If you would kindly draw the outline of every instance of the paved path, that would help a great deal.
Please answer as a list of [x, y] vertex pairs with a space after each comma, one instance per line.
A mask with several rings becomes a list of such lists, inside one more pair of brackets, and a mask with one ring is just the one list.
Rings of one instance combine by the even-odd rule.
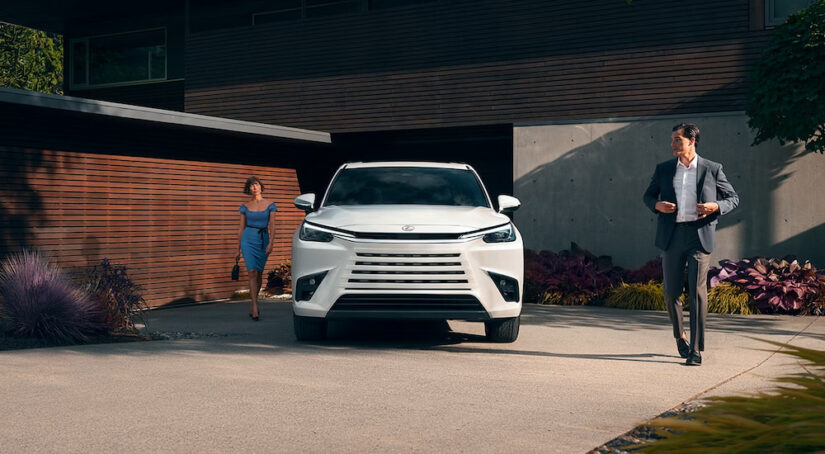
[[260, 323], [248, 320], [246, 303], [224, 303], [150, 312], [148, 330], [198, 334], [192, 339], [0, 352], [0, 452], [315, 452], [319, 453], [454, 452], [516, 452], [567, 453], [586, 452], [679, 403], [704, 393], [729, 393], [766, 388], [769, 377], [799, 369], [794, 360], [758, 349], [775, 349], [748, 336], [825, 349], [825, 320], [813, 317], [709, 316], [708, 350], [703, 367], [684, 367], [670, 336], [666, 313], [629, 311], [592, 307], [525, 306], [520, 339], [514, 344], [485, 344], [482, 324], [454, 322], [419, 324], [352, 323], [332, 325], [332, 339], [322, 343], [298, 343], [293, 339], [289, 303], [264, 303]]

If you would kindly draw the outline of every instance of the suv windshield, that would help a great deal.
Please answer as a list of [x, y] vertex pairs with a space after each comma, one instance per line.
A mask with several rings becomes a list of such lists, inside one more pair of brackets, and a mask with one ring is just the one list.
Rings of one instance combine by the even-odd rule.
[[366, 205], [389, 204], [423, 205], [476, 206], [488, 207], [488, 203], [480, 183], [472, 171], [460, 169], [413, 167], [377, 167], [369, 168], [343, 169], [333, 183], [326, 198], [325, 205]]

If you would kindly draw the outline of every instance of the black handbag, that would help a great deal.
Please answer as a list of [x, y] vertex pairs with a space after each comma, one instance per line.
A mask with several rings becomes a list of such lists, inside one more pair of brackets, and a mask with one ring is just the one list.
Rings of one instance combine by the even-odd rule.
[[238, 262], [236, 259], [236, 262], [232, 269], [231, 274], [231, 278], [234, 282], [235, 281], [239, 280], [239, 273], [240, 271]]

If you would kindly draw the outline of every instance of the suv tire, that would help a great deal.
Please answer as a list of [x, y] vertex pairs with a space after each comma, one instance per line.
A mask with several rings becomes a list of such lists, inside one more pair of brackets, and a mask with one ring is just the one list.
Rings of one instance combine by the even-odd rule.
[[485, 332], [487, 340], [491, 342], [502, 343], [512, 343], [518, 338], [520, 323], [520, 315], [519, 317], [502, 319], [496, 319], [485, 322]]
[[294, 333], [297, 340], [302, 341], [323, 340], [326, 336], [326, 319], [318, 317], [308, 317], [293, 315], [293, 319]]

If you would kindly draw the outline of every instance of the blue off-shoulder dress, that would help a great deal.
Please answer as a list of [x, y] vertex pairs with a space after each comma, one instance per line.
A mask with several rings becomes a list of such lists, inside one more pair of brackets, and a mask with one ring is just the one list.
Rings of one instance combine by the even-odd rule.
[[241, 239], [241, 251], [248, 271], [253, 270], [263, 271], [267, 260], [266, 249], [269, 242], [268, 224], [269, 224], [270, 213], [278, 210], [274, 203], [270, 203], [265, 210], [259, 211], [254, 211], [250, 210], [244, 205], [240, 206], [239, 212], [246, 215], [246, 224]]

